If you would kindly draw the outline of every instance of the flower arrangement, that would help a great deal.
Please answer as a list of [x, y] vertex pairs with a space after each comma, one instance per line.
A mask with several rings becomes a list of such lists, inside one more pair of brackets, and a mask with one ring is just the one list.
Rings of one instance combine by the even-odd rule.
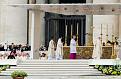
[[3, 71], [4, 71], [9, 68], [11, 67], [8, 65], [0, 65], [0, 72]]
[[15, 71], [12, 73], [11, 72], [11, 77], [14, 79], [25, 79], [23, 78], [28, 76], [26, 72], [22, 71], [17, 71], [19, 70]]
[[100, 71], [104, 74], [109, 75], [121, 75], [121, 67], [116, 65], [111, 66], [101, 65], [95, 65], [94, 68], [98, 69]]

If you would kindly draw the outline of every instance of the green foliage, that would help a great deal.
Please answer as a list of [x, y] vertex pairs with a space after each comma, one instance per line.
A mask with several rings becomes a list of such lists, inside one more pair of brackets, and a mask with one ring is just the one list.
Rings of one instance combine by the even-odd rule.
[[11, 75], [12, 78], [20, 77], [24, 77], [23, 78], [28, 76], [26, 72], [22, 71], [17, 71], [19, 70], [12, 72]]
[[113, 65], [115, 66], [109, 66], [101, 65], [103, 66], [99, 65], [95, 65], [94, 68], [99, 69], [97, 70], [102, 71], [103, 74], [110, 75], [121, 75], [121, 66]]
[[8, 65], [0, 65], [0, 72], [3, 71], [4, 71], [9, 68], [11, 67]]
[[98, 69], [99, 67], [99, 65], [95, 65], [94, 68]]

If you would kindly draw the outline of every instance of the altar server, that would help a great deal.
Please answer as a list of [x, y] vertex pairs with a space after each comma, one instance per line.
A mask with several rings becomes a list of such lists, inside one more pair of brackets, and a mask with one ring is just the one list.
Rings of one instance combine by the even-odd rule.
[[48, 60], [56, 59], [55, 58], [55, 47], [53, 37], [51, 37], [51, 39], [49, 43], [48, 52]]
[[76, 40], [75, 42], [76, 36], [74, 34], [73, 37], [70, 42], [70, 59], [76, 59], [76, 52], [77, 54], [76, 47]]
[[94, 43], [93, 53], [92, 58], [95, 59], [100, 59], [102, 55], [102, 49], [101, 38], [99, 36]]
[[5, 43], [4, 48], [4, 49], [6, 52], [8, 47], [7, 43]]
[[58, 39], [56, 51], [56, 60], [60, 60], [63, 59], [63, 48], [62, 37]]

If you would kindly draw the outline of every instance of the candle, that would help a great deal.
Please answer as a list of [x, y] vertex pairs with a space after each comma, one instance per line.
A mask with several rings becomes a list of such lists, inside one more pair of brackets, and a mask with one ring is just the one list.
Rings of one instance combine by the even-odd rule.
[[108, 23], [107, 25], [107, 37], [108, 35]]
[[115, 33], [115, 29], [113, 24], [112, 26], [112, 32], [113, 34], [112, 35], [116, 34]]
[[66, 34], [65, 34], [67, 38], [67, 24], [66, 26]]
[[106, 45], [108, 41], [108, 23], [107, 25], [107, 29], [106, 40]]
[[71, 35], [72, 37], [73, 29], [72, 31], [73, 27], [71, 23]]
[[77, 24], [77, 37], [78, 35], [78, 22]]
[[114, 31], [114, 26], [112, 24], [112, 41], [113, 43]]
[[101, 26], [101, 45], [102, 43], [102, 34], [103, 36], [102, 31], [102, 23]]
[[102, 23], [101, 25], [101, 37], [102, 35]]

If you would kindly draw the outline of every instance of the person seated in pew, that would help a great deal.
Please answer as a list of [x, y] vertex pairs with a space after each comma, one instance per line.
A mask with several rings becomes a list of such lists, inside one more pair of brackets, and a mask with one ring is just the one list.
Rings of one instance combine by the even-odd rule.
[[11, 52], [7, 59], [15, 59], [15, 54], [12, 52]]

